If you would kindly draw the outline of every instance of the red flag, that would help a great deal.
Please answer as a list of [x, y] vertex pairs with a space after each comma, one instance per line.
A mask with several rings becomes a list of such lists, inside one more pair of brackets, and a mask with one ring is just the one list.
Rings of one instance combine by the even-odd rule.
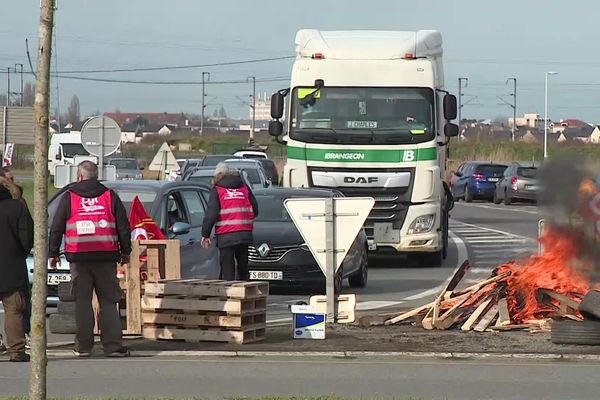
[[132, 230], [131, 235], [131, 240], [158, 239], [167, 239], [154, 221], [147, 213], [137, 195], [132, 203], [129, 219], [130, 225]]

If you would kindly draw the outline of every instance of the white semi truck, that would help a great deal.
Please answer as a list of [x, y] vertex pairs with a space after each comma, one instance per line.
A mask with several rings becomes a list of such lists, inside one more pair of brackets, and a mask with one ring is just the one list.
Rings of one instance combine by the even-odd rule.
[[[450, 122], [457, 117], [456, 98], [444, 90], [442, 58], [442, 38], [440, 32], [425, 30], [414, 32], [386, 31], [336, 31], [300, 30], [296, 36], [296, 59], [293, 66], [290, 88], [280, 90], [272, 95], [270, 133], [287, 144], [287, 162], [284, 169], [283, 184], [287, 187], [311, 187], [334, 188], [349, 196], [372, 196], [376, 203], [365, 225], [370, 250], [382, 253], [416, 255], [424, 265], [433, 266], [441, 264], [448, 247], [448, 212], [453, 202], [444, 182], [449, 138], [458, 134], [458, 126]], [[286, 111], [285, 129], [281, 120], [284, 114], [284, 107]]]

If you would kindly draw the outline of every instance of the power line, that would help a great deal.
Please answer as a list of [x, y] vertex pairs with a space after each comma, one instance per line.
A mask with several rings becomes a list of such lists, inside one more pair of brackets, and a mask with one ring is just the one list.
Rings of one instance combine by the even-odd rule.
[[100, 69], [92, 70], [76, 70], [58, 71], [57, 74], [71, 74], [106, 73], [129, 72], [161, 71], [172, 70], [193, 69], [210, 67], [223, 66], [257, 63], [292, 59], [296, 56], [284, 56], [282, 57], [276, 57], [255, 59], [224, 62], [205, 64], [186, 65], [176, 66], [151, 67], [133, 68]]

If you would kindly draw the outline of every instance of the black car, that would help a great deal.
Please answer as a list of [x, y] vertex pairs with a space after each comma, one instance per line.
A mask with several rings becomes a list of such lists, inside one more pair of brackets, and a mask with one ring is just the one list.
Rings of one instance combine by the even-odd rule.
[[[102, 183], [117, 193], [129, 214], [133, 199], [138, 196], [146, 211], [154, 220], [169, 239], [179, 239], [180, 243], [181, 271], [182, 278], [201, 278], [214, 279], [218, 278], [220, 270], [217, 248], [203, 249], [200, 245], [202, 224], [207, 204], [207, 199], [210, 189], [206, 186], [194, 182], [137, 180], [139, 181], [108, 181]], [[56, 294], [58, 282], [70, 280], [69, 263], [63, 258], [59, 270], [50, 270], [48, 278], [48, 303], [54, 305], [57, 301]], [[52, 221], [61, 197], [65, 194], [69, 185], [57, 193], [50, 201], [48, 205], [49, 222]], [[33, 272], [33, 261], [31, 256], [28, 265], [31, 281]]]
[[205, 166], [209, 167], [210, 166], [214, 167], [219, 164], [219, 163], [229, 159], [244, 159], [241, 157], [232, 155], [224, 154], [215, 154], [211, 155], [206, 155], [199, 166]]
[[257, 158], [256, 160], [261, 164], [266, 173], [268, 178], [271, 180], [272, 184], [277, 185], [279, 185], [279, 177], [277, 168], [273, 160], [264, 158]]
[[[331, 191], [324, 190], [302, 189], [273, 188], [253, 191], [258, 203], [259, 214], [255, 221], [253, 234], [255, 242], [249, 248], [249, 268], [251, 280], [268, 280], [271, 286], [298, 287], [296, 288], [323, 290], [325, 282], [325, 276], [284, 207], [284, 201], [289, 198], [306, 197], [321, 197], [341, 196]], [[366, 286], [368, 276], [367, 253], [367, 238], [362, 228], [348, 252], [336, 277], [336, 290], [340, 290], [343, 279], [348, 278], [350, 286], [358, 288]]]

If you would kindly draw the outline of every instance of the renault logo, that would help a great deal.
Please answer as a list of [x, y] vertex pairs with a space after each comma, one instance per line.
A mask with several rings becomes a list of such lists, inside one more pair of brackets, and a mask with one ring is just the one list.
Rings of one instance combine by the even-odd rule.
[[271, 249], [270, 248], [266, 243], [264, 243], [258, 247], [258, 251], [259, 255], [263, 258], [267, 257]]

